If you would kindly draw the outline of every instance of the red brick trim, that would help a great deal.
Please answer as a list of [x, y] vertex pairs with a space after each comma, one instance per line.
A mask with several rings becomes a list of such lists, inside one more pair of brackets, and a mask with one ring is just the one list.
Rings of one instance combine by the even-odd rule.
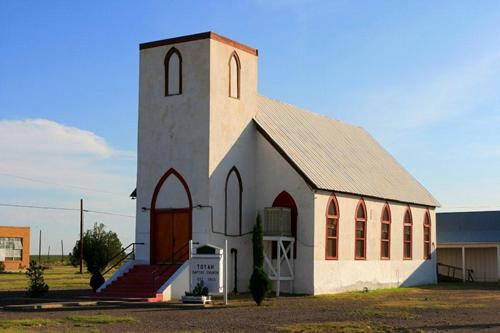
[[149, 42], [139, 44], [139, 49], [142, 50], [162, 46], [204, 39], [211, 39], [228, 45], [246, 52], [256, 56], [258, 56], [258, 50], [254, 48], [248, 46], [212, 32], [206, 32], [202, 33], [194, 34], [172, 38]]

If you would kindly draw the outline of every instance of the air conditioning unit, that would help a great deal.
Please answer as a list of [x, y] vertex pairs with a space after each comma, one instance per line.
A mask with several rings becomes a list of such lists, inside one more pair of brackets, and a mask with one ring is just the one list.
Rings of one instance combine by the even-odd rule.
[[292, 236], [291, 227], [291, 209], [282, 207], [269, 207], [264, 209], [264, 220], [263, 231], [264, 235], [269, 236]]

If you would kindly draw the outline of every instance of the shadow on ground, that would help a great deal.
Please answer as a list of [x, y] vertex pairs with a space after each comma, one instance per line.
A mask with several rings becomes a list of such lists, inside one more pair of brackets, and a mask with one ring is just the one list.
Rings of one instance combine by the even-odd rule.
[[49, 290], [43, 297], [39, 298], [31, 298], [27, 296], [25, 291], [0, 291], [0, 306], [29, 304], [46, 303], [58, 302], [79, 301], [83, 300], [79, 297], [86, 296], [92, 296], [95, 294], [89, 289], [62, 289], [60, 290]]

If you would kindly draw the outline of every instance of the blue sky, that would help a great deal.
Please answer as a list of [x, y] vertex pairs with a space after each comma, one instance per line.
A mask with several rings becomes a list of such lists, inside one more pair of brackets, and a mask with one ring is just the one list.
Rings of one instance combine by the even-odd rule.
[[[261, 94], [291, 103], [365, 128], [407, 168], [443, 205], [442, 210], [485, 209], [500, 208], [500, 34], [500, 3], [496, 1], [284, 1], [33, 1], [3, 0], [0, 7], [0, 202], [71, 207], [78, 207], [79, 198], [84, 197], [88, 208], [134, 215], [134, 203], [126, 197], [135, 184], [135, 155], [137, 131], [138, 43], [210, 30], [259, 49], [259, 90]], [[60, 239], [72, 245], [77, 236], [78, 213], [72, 212], [24, 210], [0, 207], [0, 225], [31, 225], [35, 236], [39, 227], [44, 230], [44, 253], [49, 245], [58, 252]], [[133, 218], [88, 214], [85, 223], [102, 222], [119, 232], [124, 244], [133, 241], [134, 225]]]

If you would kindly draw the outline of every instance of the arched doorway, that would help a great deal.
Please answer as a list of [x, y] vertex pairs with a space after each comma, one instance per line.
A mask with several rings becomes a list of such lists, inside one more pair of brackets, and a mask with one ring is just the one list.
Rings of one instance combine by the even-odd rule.
[[[292, 235], [297, 241], [297, 222], [298, 210], [295, 201], [291, 195], [287, 191], [283, 191], [274, 199], [272, 207], [281, 207], [290, 208], [291, 212], [291, 229]], [[272, 257], [275, 258], [277, 257], [277, 243], [273, 241], [272, 250]], [[296, 258], [297, 251], [296, 250], [296, 246], [297, 242], [295, 240], [294, 247], [294, 258]], [[285, 247], [288, 245], [284, 243]]]
[[181, 263], [187, 260], [189, 255], [189, 241], [192, 237], [192, 201], [189, 188], [185, 180], [175, 169], [171, 168], [162, 176], [156, 186], [153, 194], [151, 203], [150, 226], [150, 251], [151, 255], [150, 260], [150, 264]]

